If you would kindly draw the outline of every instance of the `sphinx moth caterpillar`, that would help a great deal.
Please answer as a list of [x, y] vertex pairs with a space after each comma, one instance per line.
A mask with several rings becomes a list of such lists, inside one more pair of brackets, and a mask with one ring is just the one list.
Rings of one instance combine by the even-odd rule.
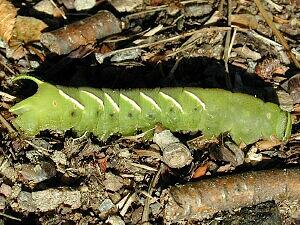
[[248, 144], [253, 143], [260, 139], [267, 139], [276, 138], [280, 140], [285, 140], [291, 135], [291, 118], [289, 113], [280, 109], [278, 105], [241, 93], [234, 93], [220, 89], [186, 88], [166, 88], [121, 90], [84, 88], [75, 88], [53, 85], [27, 75], [22, 75], [15, 78], [15, 80], [24, 79], [30, 79], [38, 85], [38, 90], [34, 95], [18, 103], [9, 110], [17, 116], [13, 124], [28, 136], [34, 136], [40, 131], [48, 129], [65, 131], [72, 128], [78, 133], [91, 132], [102, 140], [107, 139], [111, 134], [132, 135], [138, 130], [144, 131], [153, 128], [157, 123], [161, 123], [164, 127], [172, 131], [200, 131], [207, 137], [217, 136], [227, 131], [238, 145], [242, 143]]

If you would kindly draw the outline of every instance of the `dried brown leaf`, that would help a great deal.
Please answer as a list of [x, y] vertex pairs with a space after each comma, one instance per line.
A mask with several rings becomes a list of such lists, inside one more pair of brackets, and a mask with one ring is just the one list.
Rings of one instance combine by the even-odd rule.
[[255, 16], [248, 14], [234, 14], [231, 16], [232, 22], [232, 24], [238, 25], [239, 26], [248, 28], [253, 29], [257, 29], [258, 25], [258, 22]]
[[17, 16], [14, 28], [12, 34], [13, 35], [12, 39], [20, 41], [26, 43], [40, 40], [41, 32], [41, 31], [47, 27], [47, 25], [42, 21], [38, 19], [31, 17], [29, 17]]
[[16, 19], [17, 11], [13, 4], [6, 0], [0, 0], [0, 13], [1, 17], [0, 22], [0, 38], [2, 38], [5, 42], [9, 43], [8, 42], [12, 36], [12, 33]]
[[21, 42], [14, 43], [16, 42], [14, 42], [12, 47], [7, 48], [6, 51], [6, 55], [8, 58], [12, 58], [17, 60], [23, 58], [26, 54], [26, 49], [19, 43]]
[[201, 177], [205, 175], [208, 169], [208, 165], [207, 163], [203, 165], [201, 165], [195, 170], [193, 175], [192, 178], [195, 178], [193, 179]]
[[55, 17], [61, 17], [62, 15], [59, 9], [52, 4], [50, 0], [44, 0], [40, 1], [36, 4], [35, 4], [33, 8], [38, 11], [41, 12], [45, 13], [49, 15], [51, 15]]
[[271, 139], [273, 140], [262, 140], [256, 143], [256, 146], [260, 151], [270, 149], [281, 144], [282, 144], [282, 142], [276, 139]]

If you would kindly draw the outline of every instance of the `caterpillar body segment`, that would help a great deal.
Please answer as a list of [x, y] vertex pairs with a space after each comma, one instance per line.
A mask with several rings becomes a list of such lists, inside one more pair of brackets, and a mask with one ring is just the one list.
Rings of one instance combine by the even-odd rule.
[[259, 99], [245, 94], [231, 92], [219, 89], [185, 88], [166, 88], [121, 90], [65, 87], [52, 85], [30, 76], [22, 75], [15, 79], [31, 79], [39, 86], [36, 94], [18, 103], [9, 110], [18, 116], [13, 123], [28, 136], [33, 136], [42, 130], [48, 129], [64, 131], [73, 128], [77, 133], [91, 132], [102, 140], [107, 139], [110, 135], [118, 133], [122, 135], [132, 135], [138, 130], [146, 131], [152, 128], [158, 123], [173, 131], [201, 131], [207, 137], [217, 136], [222, 133], [229, 132], [233, 140], [238, 144], [242, 143], [249, 144], [261, 139], [267, 139], [276, 138], [285, 141], [291, 134], [291, 121], [290, 114], [280, 109], [278, 105], [271, 103], [266, 103]]

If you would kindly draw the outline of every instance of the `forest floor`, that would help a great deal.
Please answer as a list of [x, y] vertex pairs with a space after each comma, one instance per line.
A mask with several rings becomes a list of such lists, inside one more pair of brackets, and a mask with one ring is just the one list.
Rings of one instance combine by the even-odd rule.
[[[127, 224], [233, 224], [237, 225], [264, 224], [300, 224], [300, 133], [299, 129], [300, 97], [300, 0], [294, 0], [218, 0], [66, 0], [16, 1], [0, 0], [0, 174], [0, 224], [81, 225], [104, 224], [120, 225]], [[171, 133], [163, 127], [164, 121], [154, 129], [154, 138], [145, 139], [145, 132], [130, 137], [115, 135], [104, 141], [89, 133], [79, 135], [71, 130], [44, 130], [34, 137], [29, 137], [12, 124], [16, 116], [8, 110], [18, 102], [34, 94], [37, 87], [28, 81], [12, 81], [18, 74], [29, 74], [49, 83], [66, 86], [123, 89], [169, 87], [191, 87], [216, 88], [245, 93], [279, 105], [281, 109], [290, 112], [293, 124], [291, 137], [286, 141], [274, 140], [261, 140], [251, 144], [235, 144], [226, 132], [210, 140], [201, 137], [201, 132], [179, 132]], [[162, 143], [169, 142], [181, 145], [167, 152]], [[227, 115], [232, 111], [220, 107], [220, 114]], [[196, 190], [183, 185], [191, 182], [196, 183]], [[231, 117], [239, 121], [239, 108]], [[257, 115], [254, 107], [250, 117], [254, 121]], [[47, 124], [47, 112], [43, 121]], [[66, 117], [61, 124], [70, 120]], [[41, 99], [46, 105], [48, 99]], [[121, 118], [119, 123], [127, 124]]]

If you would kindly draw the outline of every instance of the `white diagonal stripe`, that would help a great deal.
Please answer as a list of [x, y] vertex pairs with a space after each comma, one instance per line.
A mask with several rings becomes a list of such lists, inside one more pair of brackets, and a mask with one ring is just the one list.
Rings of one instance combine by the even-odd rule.
[[127, 102], [131, 104], [134, 108], [140, 112], [141, 112], [141, 109], [139, 105], [133, 100], [121, 93], [120, 94], [120, 98], [122, 98]]
[[125, 94], [124, 96], [121, 92], [120, 97], [122, 98], [133, 106], [133, 109], [134, 107], [137, 111], [141, 112], [142, 110], [140, 106], [134, 101], [130, 98], [128, 98]]
[[183, 108], [182, 107], [179, 103], [179, 101], [178, 103], [175, 99], [168, 95], [162, 92], [158, 92], [166, 99], [169, 100], [182, 112], [183, 112]]
[[101, 107], [102, 108], [104, 108], [104, 104], [102, 100], [97, 96], [92, 93], [89, 92], [84, 90], [81, 90], [81, 92], [86, 94], [90, 97], [97, 101]]
[[204, 110], [206, 110], [206, 106], [204, 102], [202, 101], [201, 100], [198, 96], [193, 93], [186, 90], [184, 90], [185, 93], [189, 95], [189, 96], [195, 100], [201, 105]]
[[69, 101], [70, 101], [78, 107], [79, 109], [84, 110], [85, 108], [80, 102], [68, 95], [61, 90], [59, 90], [59, 94], [63, 97]]
[[159, 111], [161, 112], [162, 111], [158, 104], [153, 100], [155, 99], [153, 99], [142, 92], [140, 92], [140, 96], [150, 103], [152, 105]]
[[109, 94], [105, 93], [104, 94], [105, 96], [111, 104], [116, 111], [119, 112], [120, 110], [118, 105], [117, 104], [112, 98]]

